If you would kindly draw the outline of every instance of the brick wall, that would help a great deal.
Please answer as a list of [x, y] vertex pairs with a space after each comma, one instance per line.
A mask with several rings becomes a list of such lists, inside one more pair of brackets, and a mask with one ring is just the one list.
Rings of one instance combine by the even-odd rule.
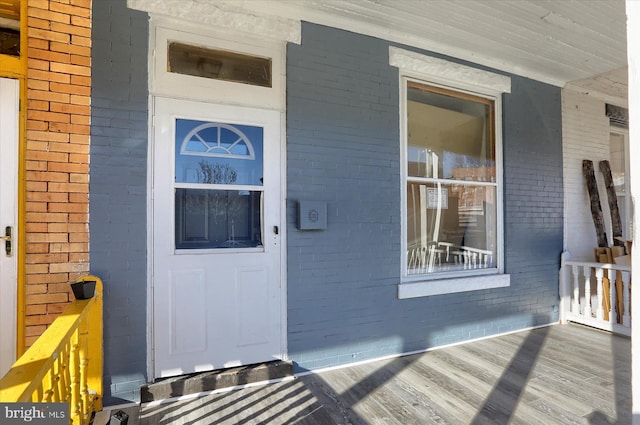
[[68, 283], [89, 271], [88, 196], [89, 168], [91, 69], [91, 0], [28, 0], [28, 40], [26, 164], [26, 345], [30, 345], [64, 308], [71, 297]]
[[94, 1], [93, 10], [97, 19], [93, 22], [92, 132], [90, 196], [91, 272], [103, 278], [105, 286], [104, 302], [105, 400], [107, 404], [139, 399], [139, 387], [146, 382], [147, 334], [147, 260], [146, 256], [147, 242], [147, 179], [148, 105], [147, 71], [149, 26], [147, 14], [127, 8], [126, 0]]
[[[605, 102], [588, 95], [565, 89], [562, 93], [563, 121], [563, 154], [565, 197], [565, 240], [564, 245], [574, 259], [593, 261], [593, 248], [597, 247], [597, 242], [595, 228], [590, 210], [589, 197], [582, 171], [582, 160], [587, 159], [594, 161], [595, 174], [601, 196], [601, 204], [606, 224], [610, 224], [608, 206], [605, 187], [598, 166], [600, 160], [609, 159], [609, 135], [610, 127], [609, 120], [605, 113]], [[611, 239], [611, 232], [607, 228], [607, 236]]]

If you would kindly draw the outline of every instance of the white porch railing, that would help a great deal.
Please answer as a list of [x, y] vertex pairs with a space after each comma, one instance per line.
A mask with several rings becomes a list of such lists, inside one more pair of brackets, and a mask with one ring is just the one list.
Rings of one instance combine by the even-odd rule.
[[566, 251], [562, 253], [560, 276], [560, 323], [574, 322], [625, 335], [630, 336], [631, 332], [630, 299], [631, 266], [570, 260], [570, 254]]

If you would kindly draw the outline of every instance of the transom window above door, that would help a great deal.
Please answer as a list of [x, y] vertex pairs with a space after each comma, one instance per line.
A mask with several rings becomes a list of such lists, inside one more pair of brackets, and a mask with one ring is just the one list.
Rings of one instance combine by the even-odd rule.
[[266, 87], [272, 87], [272, 59], [242, 54], [224, 50], [214, 49], [174, 42], [168, 42], [168, 71], [186, 75]]
[[284, 111], [285, 105], [285, 59], [286, 41], [262, 37], [252, 37], [243, 32], [237, 32], [229, 28], [210, 28], [203, 32], [195, 30], [186, 31], [176, 27], [176, 22], [159, 17], [153, 20], [152, 31], [154, 35], [152, 62], [153, 71], [149, 86], [150, 94], [158, 96], [173, 97], [217, 103]]

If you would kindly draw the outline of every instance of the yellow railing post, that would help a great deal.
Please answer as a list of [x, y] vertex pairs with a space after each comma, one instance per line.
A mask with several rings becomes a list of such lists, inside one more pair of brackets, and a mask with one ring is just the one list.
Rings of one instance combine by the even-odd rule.
[[95, 302], [95, 308], [91, 309], [88, 316], [87, 321], [89, 325], [88, 334], [88, 351], [87, 356], [88, 360], [87, 381], [88, 388], [97, 392], [94, 401], [93, 410], [98, 411], [102, 410], [103, 389], [103, 284], [100, 278], [96, 276], [85, 276], [84, 280], [96, 280], [96, 292], [94, 296]]
[[70, 424], [89, 424], [93, 412], [102, 410], [103, 384], [102, 380], [103, 366], [103, 287], [102, 282], [97, 276], [85, 276], [78, 281], [94, 280], [96, 284], [95, 295], [90, 299], [73, 301], [22, 356], [17, 360], [9, 371], [0, 381], [0, 402], [35, 402], [54, 401], [67, 402], [69, 406]]

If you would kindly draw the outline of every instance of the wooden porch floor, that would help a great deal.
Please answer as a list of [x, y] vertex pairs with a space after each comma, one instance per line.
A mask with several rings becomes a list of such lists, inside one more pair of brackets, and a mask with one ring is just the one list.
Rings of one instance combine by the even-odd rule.
[[630, 339], [576, 325], [557, 325], [435, 350], [422, 354], [375, 362], [325, 372], [275, 384], [260, 386], [157, 405], [143, 405], [140, 411], [140, 424], [384, 424], [410, 425], [416, 424], [631, 424], [631, 354]]

